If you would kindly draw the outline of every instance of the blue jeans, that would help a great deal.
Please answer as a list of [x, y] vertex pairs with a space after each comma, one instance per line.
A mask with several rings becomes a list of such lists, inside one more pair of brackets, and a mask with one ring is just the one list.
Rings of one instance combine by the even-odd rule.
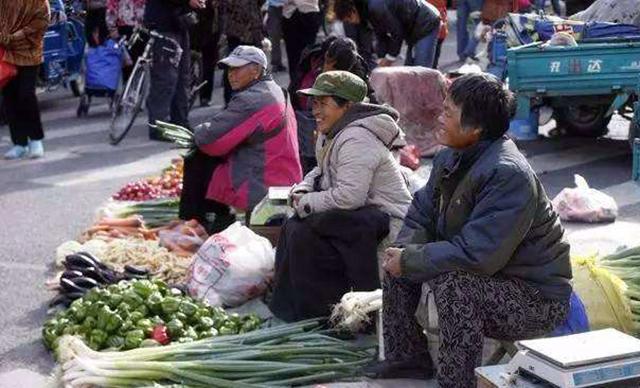
[[[561, 15], [561, 9], [559, 0], [551, 0], [552, 7], [555, 14], [559, 16]], [[546, 0], [535, 0], [535, 7], [538, 9], [544, 9], [546, 4]]]
[[[473, 12], [482, 10], [483, 0], [459, 0], [456, 11], [457, 15], [456, 27], [457, 29], [457, 51], [458, 57], [462, 60], [468, 57], [475, 56], [475, 53], [478, 42], [474, 36], [474, 30], [470, 35], [468, 23], [470, 14]], [[476, 22], [473, 27], [475, 31]]]
[[434, 63], [438, 36], [439, 32], [439, 28], [434, 28], [428, 35], [418, 41], [414, 44], [409, 46], [405, 63], [408, 66], [421, 66], [430, 68], [434, 68]]

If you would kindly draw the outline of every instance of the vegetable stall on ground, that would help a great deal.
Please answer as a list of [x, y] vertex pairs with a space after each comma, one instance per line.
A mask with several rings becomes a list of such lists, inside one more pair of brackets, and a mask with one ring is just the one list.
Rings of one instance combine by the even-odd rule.
[[[238, 387], [301, 385], [353, 378], [359, 375], [361, 366], [372, 360], [377, 344], [373, 341], [356, 342], [340, 339], [326, 321], [321, 319], [289, 324], [274, 325], [255, 314], [237, 314], [190, 296], [187, 284], [193, 270], [194, 256], [210, 237], [203, 226], [194, 220], [179, 220], [178, 215], [183, 163], [179, 158], [158, 175], [129, 183], [112, 196], [98, 212], [95, 223], [82, 232], [78, 238], [60, 244], [56, 251], [56, 275], [47, 282], [48, 288], [55, 293], [50, 302], [51, 311], [42, 328], [42, 340], [58, 362], [53, 378], [55, 384], [62, 386], [141, 386], [166, 385]], [[366, 309], [358, 313], [358, 321], [366, 320]]]

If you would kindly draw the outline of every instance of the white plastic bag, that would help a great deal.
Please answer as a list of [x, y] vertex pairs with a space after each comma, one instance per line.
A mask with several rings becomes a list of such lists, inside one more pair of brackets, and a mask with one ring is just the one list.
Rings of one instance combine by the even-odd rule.
[[553, 200], [553, 205], [560, 216], [561, 220], [568, 221], [577, 221], [594, 223], [599, 222], [610, 222], [615, 220], [617, 216], [618, 210], [617, 204], [613, 198], [595, 189], [589, 188], [587, 181], [582, 176], [575, 174], [574, 176], [576, 187], [563, 189]]
[[213, 306], [223, 306], [234, 307], [264, 293], [274, 273], [275, 255], [271, 244], [266, 238], [259, 236], [249, 229], [237, 222], [232, 225], [222, 232], [209, 237], [196, 253], [189, 271], [187, 282], [189, 292], [194, 298], [205, 299]]

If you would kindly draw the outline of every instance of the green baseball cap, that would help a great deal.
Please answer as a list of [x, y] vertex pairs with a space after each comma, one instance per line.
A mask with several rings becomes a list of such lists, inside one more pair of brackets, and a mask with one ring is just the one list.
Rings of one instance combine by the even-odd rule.
[[307, 89], [299, 90], [298, 93], [309, 96], [336, 96], [352, 102], [362, 102], [367, 94], [367, 86], [364, 80], [352, 73], [345, 71], [330, 71], [321, 74], [317, 77], [312, 87]]

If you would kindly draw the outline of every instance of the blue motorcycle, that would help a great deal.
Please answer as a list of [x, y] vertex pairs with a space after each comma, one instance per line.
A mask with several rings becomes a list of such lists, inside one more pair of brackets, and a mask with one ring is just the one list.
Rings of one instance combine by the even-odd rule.
[[62, 0], [49, 0], [51, 9], [51, 21], [44, 37], [44, 61], [41, 67], [38, 86], [48, 91], [56, 89], [61, 86], [69, 88], [75, 96], [79, 96], [83, 93], [84, 85], [84, 78], [82, 70], [83, 59], [85, 50], [85, 41], [84, 24], [75, 11], [66, 8]]

